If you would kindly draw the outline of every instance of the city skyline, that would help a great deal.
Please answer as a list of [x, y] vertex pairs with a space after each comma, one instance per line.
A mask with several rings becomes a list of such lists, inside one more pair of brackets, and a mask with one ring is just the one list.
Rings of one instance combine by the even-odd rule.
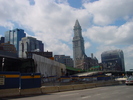
[[124, 0], [68, 0], [25, 0], [21, 1], [13, 0], [12, 6], [11, 3], [7, 0], [1, 0], [0, 3], [1, 8], [0, 9], [1, 14], [0, 19], [0, 37], [4, 36], [4, 32], [9, 30], [12, 29], [19, 28], [24, 29], [27, 35], [30, 36], [35, 37], [39, 40], [43, 41], [45, 49], [45, 51], [53, 51], [54, 54], [62, 55], [61, 54], [69, 55], [72, 57], [73, 53], [72, 42], [71, 42], [74, 34], [73, 29], [74, 24], [77, 19], [78, 19], [82, 28], [82, 34], [84, 39], [85, 45], [85, 50], [87, 57], [88, 55], [89, 57], [92, 52], [98, 59], [100, 63], [101, 61], [101, 53], [108, 50], [120, 49], [123, 50], [124, 54], [125, 62], [125, 69], [127, 70], [132, 69], [133, 63], [132, 65], [133, 53], [132, 55], [133, 49], [132, 39], [133, 37], [132, 33], [133, 29], [133, 19], [132, 15], [133, 15], [132, 9], [133, 1], [131, 0], [126, 1]]

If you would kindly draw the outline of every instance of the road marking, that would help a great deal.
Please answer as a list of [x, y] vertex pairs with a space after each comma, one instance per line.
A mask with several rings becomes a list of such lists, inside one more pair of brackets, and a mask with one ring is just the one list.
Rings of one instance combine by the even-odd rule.
[[100, 94], [95, 94], [98, 95], [102, 95]]
[[100, 98], [104, 99], [108, 98], [108, 96], [103, 96]]
[[92, 96], [85, 96], [83, 97], [81, 98], [83, 99], [90, 98]]
[[76, 95], [80, 93], [72, 93], [74, 94], [70, 94], [60, 95], [60, 97], [71, 96], [72, 95]]
[[61, 91], [63, 92], [58, 92], [53, 94], [63, 94], [61, 95], [65, 94], [74, 93], [78, 93], [78, 91]]

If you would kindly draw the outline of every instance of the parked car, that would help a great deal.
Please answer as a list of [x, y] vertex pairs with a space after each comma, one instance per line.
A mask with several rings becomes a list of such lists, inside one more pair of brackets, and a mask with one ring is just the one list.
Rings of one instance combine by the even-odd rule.
[[133, 84], [133, 76], [132, 76], [128, 78], [127, 79], [125, 82], [126, 85], [130, 85]]

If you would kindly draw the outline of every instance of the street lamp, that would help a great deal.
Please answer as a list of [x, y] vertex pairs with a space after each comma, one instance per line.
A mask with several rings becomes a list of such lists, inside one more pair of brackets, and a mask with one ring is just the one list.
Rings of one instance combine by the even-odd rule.
[[4, 64], [5, 58], [2, 58], [2, 72], [4, 68]]

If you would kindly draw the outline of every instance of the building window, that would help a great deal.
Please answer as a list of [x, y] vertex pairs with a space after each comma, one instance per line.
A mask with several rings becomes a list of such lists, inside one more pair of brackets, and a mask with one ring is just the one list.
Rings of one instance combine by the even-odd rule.
[[26, 44], [27, 48], [26, 46], [27, 52], [29, 48], [28, 46], [28, 42], [26, 42]]
[[22, 52], [24, 52], [24, 44], [22, 43], [21, 42], [22, 46]]

